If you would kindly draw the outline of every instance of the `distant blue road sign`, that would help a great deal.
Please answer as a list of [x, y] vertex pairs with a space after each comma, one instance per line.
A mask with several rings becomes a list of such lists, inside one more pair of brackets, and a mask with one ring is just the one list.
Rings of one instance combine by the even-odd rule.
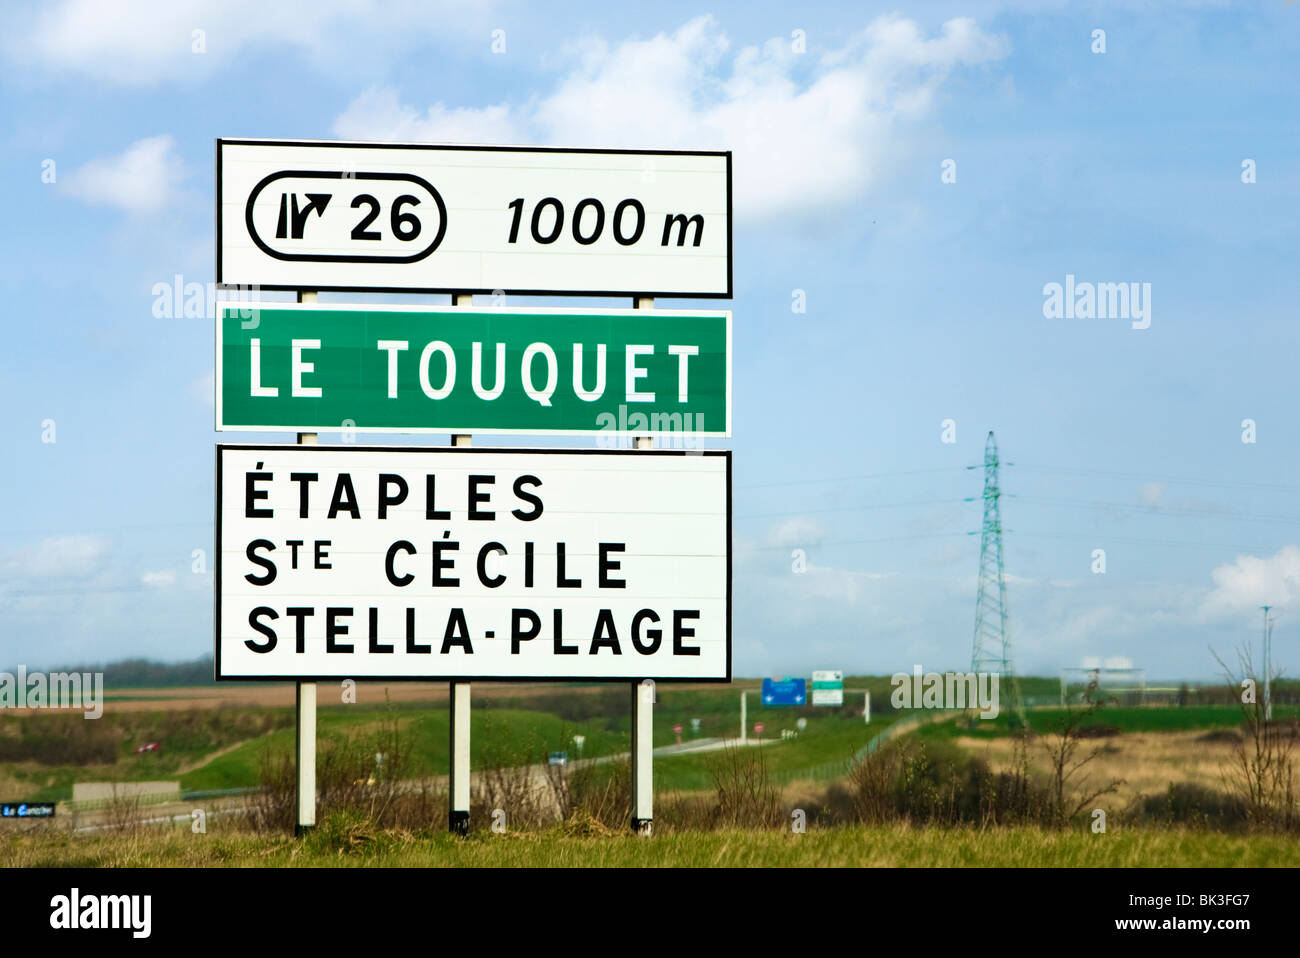
[[55, 815], [55, 803], [4, 803], [0, 808], [0, 817], [9, 818], [25, 818], [48, 817]]
[[779, 680], [765, 677], [762, 681], [761, 696], [763, 706], [803, 706], [807, 703], [806, 690], [806, 680], [802, 678], [786, 678]]

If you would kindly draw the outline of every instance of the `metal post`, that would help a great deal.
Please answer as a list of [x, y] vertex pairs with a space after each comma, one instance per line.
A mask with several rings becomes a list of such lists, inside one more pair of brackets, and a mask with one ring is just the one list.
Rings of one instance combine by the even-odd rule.
[[[317, 689], [316, 682], [296, 682], [295, 709], [295, 744], [297, 777], [295, 834], [300, 835], [316, 826], [316, 785]], [[317, 433], [298, 433], [297, 440], [298, 445], [313, 445], [317, 443]], [[301, 303], [315, 303], [318, 295], [313, 291], [299, 291], [297, 301]]]
[[1264, 612], [1264, 715], [1266, 723], [1271, 721], [1271, 687], [1270, 683], [1271, 663], [1270, 647], [1271, 629], [1271, 621], [1269, 617], [1269, 611], [1272, 607], [1267, 605], [1262, 607]]
[[631, 825], [634, 832], [648, 838], [653, 832], [653, 777], [652, 768], [654, 683], [648, 680], [631, 685], [632, 735], [631, 749], [632, 771], [632, 814]]
[[740, 740], [741, 744], [747, 743], [747, 691], [741, 690], [740, 729]]
[[471, 797], [470, 782], [470, 700], [471, 684], [467, 682], [451, 682], [450, 687], [450, 771], [449, 794], [449, 831], [462, 836], [469, 834], [470, 804]]
[[868, 690], [865, 694], [864, 710], [865, 724], [870, 724], [871, 709], [870, 700], [870, 693]]
[[[449, 822], [449, 832], [464, 836], [469, 834], [470, 821], [471, 787], [470, 777], [471, 683], [452, 681], [450, 687]], [[452, 434], [451, 442], [452, 447], [469, 447], [473, 441], [470, 434]], [[472, 294], [457, 293], [452, 295], [452, 305], [460, 307], [472, 306]]]
[[[646, 681], [632, 685], [631, 708], [632, 739], [631, 744], [632, 780], [632, 795], [631, 826], [638, 835], [649, 837], [653, 829], [653, 709], [655, 690], [652, 682]], [[649, 437], [635, 437], [632, 444], [635, 449], [653, 449], [653, 439]], [[638, 297], [634, 299], [634, 309], [653, 309], [654, 298]]]
[[317, 687], [315, 682], [297, 682], [296, 687], [296, 733], [297, 787], [296, 804], [297, 810], [295, 834], [300, 835], [316, 826], [316, 719]]

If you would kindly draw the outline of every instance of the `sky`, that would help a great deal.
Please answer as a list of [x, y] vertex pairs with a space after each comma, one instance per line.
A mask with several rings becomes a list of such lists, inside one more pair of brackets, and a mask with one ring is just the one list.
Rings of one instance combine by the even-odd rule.
[[[1294, 676], [1300, 662], [1300, 428], [1294, 400], [1300, 294], [1300, 118], [1293, 81], [1300, 54], [1300, 3], [876, 3], [574, 4], [210, 0], [6, 4], [0, 46], [0, 179], [6, 228], [0, 236], [0, 452], [0, 665], [36, 668], [135, 657], [188, 661], [212, 650], [214, 443], [294, 439], [213, 431], [213, 316], [157, 316], [158, 288], [214, 281], [214, 138], [260, 137], [734, 151], [734, 300], [658, 300], [659, 307], [720, 306], [734, 310], [734, 434], [734, 498], [734, 672], [742, 676], [969, 668], [974, 620], [985, 440], [992, 429], [1002, 458], [1004, 548], [1012, 654], [1019, 673], [1052, 674], [1090, 659], [1126, 658], [1153, 678], [1210, 680], [1244, 642], [1259, 655], [1263, 604], [1275, 605], [1274, 667]], [[1069, 318], [1052, 311], [1050, 288], [1068, 283], [1137, 283], [1145, 317]], [[366, 437], [357, 441], [446, 444], [447, 437]], [[567, 300], [515, 297], [510, 305], [563, 305]], [[447, 296], [407, 296], [401, 302], [447, 303]]]

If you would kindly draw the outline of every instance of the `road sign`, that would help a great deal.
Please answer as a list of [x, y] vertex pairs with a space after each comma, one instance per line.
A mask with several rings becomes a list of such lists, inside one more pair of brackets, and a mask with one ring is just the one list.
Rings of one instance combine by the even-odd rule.
[[812, 677], [813, 682], [812, 701], [813, 706], [843, 706], [843, 672], [838, 670], [814, 670]]
[[730, 453], [722, 451], [428, 448], [351, 446], [217, 445], [216, 675], [218, 679], [486, 679], [730, 681]]
[[786, 678], [779, 680], [765, 677], [762, 681], [761, 698], [763, 706], [801, 706], [806, 704], [806, 681], [801, 678]]
[[730, 312], [615, 309], [470, 308], [296, 304], [252, 305], [246, 302], [218, 305], [216, 429], [242, 431], [535, 433], [604, 435], [730, 436]]
[[53, 817], [56, 812], [56, 803], [5, 803], [0, 806], [0, 817], [7, 818], [40, 818]]
[[221, 139], [217, 141], [217, 282], [223, 286], [258, 286], [269, 289], [710, 297], [731, 298], [731, 155], [727, 152], [649, 151]]

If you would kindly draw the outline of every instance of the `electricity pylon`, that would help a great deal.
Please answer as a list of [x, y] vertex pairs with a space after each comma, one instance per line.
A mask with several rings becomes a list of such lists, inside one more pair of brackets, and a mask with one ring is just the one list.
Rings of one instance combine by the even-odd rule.
[[1008, 614], [1004, 568], [1000, 509], [999, 460], [994, 433], [990, 431], [987, 438], [984, 461], [983, 515], [980, 562], [973, 642], [971, 672], [998, 672], [1000, 708], [1009, 710], [1014, 718], [1023, 720], [1022, 704], [1015, 679], [1008, 622]]

